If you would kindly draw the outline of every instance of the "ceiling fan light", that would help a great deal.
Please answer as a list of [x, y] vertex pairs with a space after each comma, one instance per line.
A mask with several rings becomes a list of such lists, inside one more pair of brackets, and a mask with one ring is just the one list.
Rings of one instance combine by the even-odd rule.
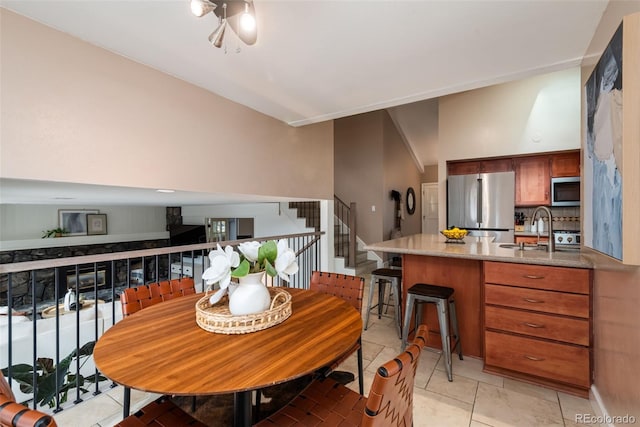
[[208, 13], [212, 11], [216, 8], [216, 4], [212, 3], [207, 0], [191, 0], [190, 5], [192, 13], [197, 17], [201, 17]]
[[241, 16], [240, 21], [241, 28], [245, 31], [250, 33], [255, 31], [256, 27], [256, 20], [254, 16], [249, 12], [249, 7], [248, 3], [245, 3], [245, 10]]
[[225, 31], [227, 23], [227, 21], [225, 18], [220, 24], [216, 30], [209, 36], [209, 42], [214, 46], [218, 48], [222, 46]]

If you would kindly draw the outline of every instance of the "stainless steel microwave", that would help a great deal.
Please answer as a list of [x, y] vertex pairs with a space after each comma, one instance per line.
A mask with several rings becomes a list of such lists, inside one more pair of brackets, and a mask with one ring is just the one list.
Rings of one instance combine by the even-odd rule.
[[552, 206], [580, 206], [580, 177], [564, 177], [560, 178], [551, 178], [551, 202]]

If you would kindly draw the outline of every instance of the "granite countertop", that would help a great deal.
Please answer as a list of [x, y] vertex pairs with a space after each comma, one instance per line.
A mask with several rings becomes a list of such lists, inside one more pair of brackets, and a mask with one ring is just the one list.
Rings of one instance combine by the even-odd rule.
[[465, 243], [445, 243], [445, 236], [426, 234], [413, 235], [372, 244], [364, 246], [364, 250], [431, 256], [483, 260], [566, 267], [583, 268], [592, 268], [592, 263], [582, 250], [560, 251], [549, 253], [544, 250], [520, 250], [516, 248], [501, 248], [499, 243], [492, 242], [493, 238], [468, 236], [464, 239]]

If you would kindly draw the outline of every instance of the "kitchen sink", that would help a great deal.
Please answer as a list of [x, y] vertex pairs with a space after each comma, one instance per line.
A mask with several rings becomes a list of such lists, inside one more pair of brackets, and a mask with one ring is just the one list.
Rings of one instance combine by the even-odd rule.
[[546, 250], [546, 246], [534, 244], [526, 244], [522, 246], [518, 244], [514, 243], [513, 244], [509, 243], [507, 244], [500, 244], [499, 247], [503, 248], [507, 248], [521, 250]]
[[[543, 244], [540, 245], [536, 244], [525, 244], [521, 246], [515, 243], [506, 243], [504, 244], [500, 244], [499, 247], [504, 248], [514, 249], [521, 250], [534, 250], [547, 251], [547, 245]], [[580, 246], [569, 246], [555, 245], [555, 252], [580, 252]]]

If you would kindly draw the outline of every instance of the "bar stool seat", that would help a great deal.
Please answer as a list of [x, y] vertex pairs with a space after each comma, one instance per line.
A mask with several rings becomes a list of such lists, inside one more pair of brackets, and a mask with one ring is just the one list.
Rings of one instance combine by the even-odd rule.
[[[453, 350], [458, 349], [459, 360], [463, 360], [460, 337], [458, 327], [454, 295], [454, 289], [449, 287], [418, 283], [408, 289], [403, 328], [402, 327], [403, 334], [402, 338], [403, 346], [406, 347], [408, 339], [411, 316], [414, 309], [414, 305], [421, 305], [423, 303], [431, 303], [436, 304], [442, 344], [443, 353], [445, 357], [445, 367], [449, 381], [452, 381], [451, 338], [449, 331], [449, 324], [450, 322], [455, 340]], [[415, 325], [421, 324], [422, 310], [419, 306], [415, 308]]]
[[[382, 268], [371, 271], [371, 276], [367, 307], [365, 316], [364, 329], [367, 331], [370, 312], [374, 308], [378, 307], [378, 319], [382, 317], [383, 305], [391, 305], [385, 301], [385, 294], [386, 284], [390, 282], [391, 288], [390, 295], [393, 294], [394, 306], [395, 314], [394, 314], [398, 337], [402, 338], [401, 326], [402, 322], [400, 307], [401, 288], [402, 278], [402, 270], [395, 268]], [[374, 290], [377, 283], [378, 287], [378, 303], [372, 306]]]

